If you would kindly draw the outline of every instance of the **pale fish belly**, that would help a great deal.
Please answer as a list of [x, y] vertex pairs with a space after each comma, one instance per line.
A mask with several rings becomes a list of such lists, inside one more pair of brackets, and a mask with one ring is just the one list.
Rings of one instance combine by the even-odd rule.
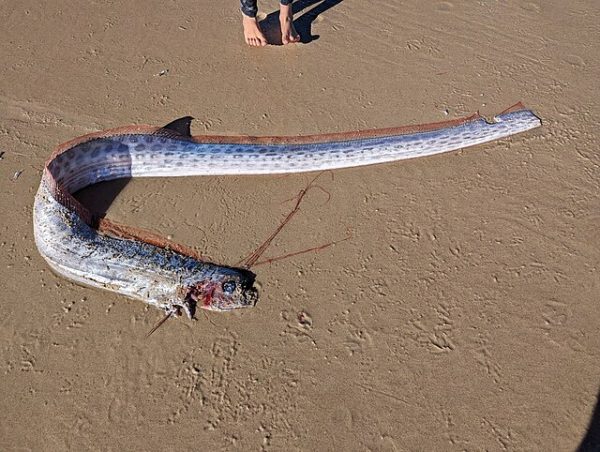
[[134, 240], [114, 238], [100, 233], [83, 222], [76, 213], [66, 208], [54, 199], [43, 182], [37, 193], [34, 208], [34, 223], [36, 244], [41, 254], [56, 272], [74, 281], [87, 285], [117, 292], [129, 297], [141, 300], [160, 308], [167, 308], [180, 297], [179, 290], [195, 281], [212, 278], [216, 266], [170, 250]]

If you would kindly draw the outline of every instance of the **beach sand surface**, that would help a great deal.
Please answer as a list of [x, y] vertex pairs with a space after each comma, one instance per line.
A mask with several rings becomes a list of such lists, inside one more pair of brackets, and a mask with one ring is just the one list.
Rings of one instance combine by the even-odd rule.
[[[7, 0], [0, 3], [0, 219], [0, 450], [172, 450], [569, 451], [600, 444], [600, 415], [596, 408], [600, 383], [600, 171], [600, 88], [600, 3], [592, 0], [565, 1], [300, 1], [295, 4], [303, 44], [252, 49], [243, 44], [237, 1], [61, 1]], [[304, 135], [397, 126], [454, 119], [478, 111], [489, 118], [520, 100], [542, 118], [542, 128], [504, 140], [438, 156], [324, 174], [299, 211], [265, 255], [278, 256], [341, 239], [350, 231], [351, 239], [331, 247], [255, 268], [262, 291], [256, 308], [225, 314], [200, 312], [197, 321], [174, 319], [146, 338], [163, 313], [115, 294], [79, 286], [53, 274], [37, 252], [32, 233], [32, 205], [44, 162], [56, 145], [92, 131], [132, 124], [163, 125], [178, 117], [192, 115], [194, 134]], [[113, 219], [173, 237], [224, 264], [233, 264], [260, 245], [292, 207], [290, 201], [314, 175], [292, 175], [284, 177], [202, 177], [120, 181], [93, 186], [80, 195], [87, 205]], [[269, 36], [275, 36], [276, 1], [259, 2]]]

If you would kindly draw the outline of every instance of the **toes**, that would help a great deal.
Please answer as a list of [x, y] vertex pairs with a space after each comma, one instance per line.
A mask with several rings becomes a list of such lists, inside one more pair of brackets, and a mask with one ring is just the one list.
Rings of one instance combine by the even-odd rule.
[[298, 35], [290, 33], [288, 34], [286, 34], [282, 35], [282, 42], [284, 45], [294, 43], [296, 43], [300, 41], [300, 39], [299, 35]]
[[291, 28], [290, 34], [291, 42], [298, 42], [300, 41], [300, 37], [298, 33], [294, 27]]
[[245, 36], [245, 41], [247, 45], [254, 47], [262, 47], [267, 45], [266, 39], [264, 37], [258, 36]]

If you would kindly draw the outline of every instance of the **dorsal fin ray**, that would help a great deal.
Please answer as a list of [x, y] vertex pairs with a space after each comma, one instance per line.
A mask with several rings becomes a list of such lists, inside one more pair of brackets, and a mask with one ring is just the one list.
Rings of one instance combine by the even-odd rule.
[[194, 118], [190, 116], [185, 116], [168, 123], [160, 129], [175, 132], [183, 137], [191, 138], [191, 132], [190, 125], [191, 127], [191, 122]]

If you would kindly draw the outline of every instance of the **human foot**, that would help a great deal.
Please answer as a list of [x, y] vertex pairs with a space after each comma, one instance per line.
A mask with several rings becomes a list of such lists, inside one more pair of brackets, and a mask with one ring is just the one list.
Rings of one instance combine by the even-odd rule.
[[299, 42], [300, 37], [294, 27], [293, 22], [293, 16], [292, 9], [291, 5], [280, 5], [280, 24], [282, 35], [282, 41], [283, 45], [291, 43]]
[[242, 19], [244, 33], [244, 37], [246, 42], [249, 46], [260, 47], [265, 46], [267, 42], [265, 37], [261, 30], [256, 18], [247, 16], [242, 13], [243, 21]]

